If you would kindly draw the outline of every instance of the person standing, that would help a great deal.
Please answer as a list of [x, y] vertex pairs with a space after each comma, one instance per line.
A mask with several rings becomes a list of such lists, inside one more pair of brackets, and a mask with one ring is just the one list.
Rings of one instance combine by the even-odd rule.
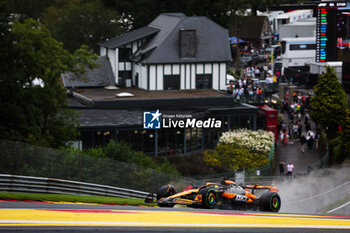
[[284, 135], [283, 130], [280, 130], [279, 136], [280, 138], [280, 145], [283, 145], [284, 143]]
[[283, 143], [286, 145], [288, 145], [289, 141], [289, 137], [288, 132], [287, 130], [284, 130]]
[[315, 148], [317, 150], [318, 150], [319, 144], [320, 135], [317, 130], [314, 136]]
[[293, 135], [293, 141], [296, 141], [298, 138], [298, 126], [297, 122], [294, 122], [293, 127], [292, 125]]
[[304, 124], [307, 125], [308, 125], [308, 124], [310, 117], [309, 113], [307, 112], [306, 111], [304, 118]]
[[290, 176], [292, 179], [294, 168], [294, 166], [290, 161], [287, 166], [287, 176]]
[[282, 160], [279, 165], [280, 175], [280, 176], [284, 176], [285, 174], [285, 162]]
[[300, 137], [301, 148], [301, 152], [303, 152], [304, 154], [305, 150], [306, 138], [304, 134], [303, 133]]
[[307, 132], [307, 134], [306, 138], [307, 142], [308, 150], [312, 152], [314, 140], [313, 136], [314, 138], [314, 136], [311, 130]]

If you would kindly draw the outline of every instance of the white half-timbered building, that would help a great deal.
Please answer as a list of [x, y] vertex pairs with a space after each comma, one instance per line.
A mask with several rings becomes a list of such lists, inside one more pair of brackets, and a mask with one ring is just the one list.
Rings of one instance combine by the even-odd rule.
[[135, 86], [142, 89], [149, 90], [182, 90], [205, 89], [224, 90], [226, 83], [226, 63], [231, 60], [230, 50], [227, 30], [217, 24], [206, 17], [188, 17], [181, 13], [168, 13], [160, 15], [152, 22], [148, 26], [132, 31], [99, 44], [101, 56], [108, 57], [115, 80], [115, 84], [122, 87], [126, 87]]

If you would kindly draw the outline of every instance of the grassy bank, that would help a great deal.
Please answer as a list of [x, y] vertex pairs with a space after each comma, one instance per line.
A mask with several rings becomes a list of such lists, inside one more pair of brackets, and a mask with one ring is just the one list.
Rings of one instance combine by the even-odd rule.
[[156, 204], [146, 204], [143, 199], [125, 198], [114, 197], [92, 196], [69, 195], [59, 194], [51, 194], [29, 193], [16, 193], [0, 192], [0, 200], [15, 200], [24, 201], [28, 200], [35, 201], [40, 201], [63, 202], [92, 203], [105, 204], [128, 205], [137, 206], [141, 205], [146, 206], [156, 206]]

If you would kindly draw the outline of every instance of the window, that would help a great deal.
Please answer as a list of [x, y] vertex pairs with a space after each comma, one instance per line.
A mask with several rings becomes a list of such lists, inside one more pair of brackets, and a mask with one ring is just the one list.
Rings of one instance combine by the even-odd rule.
[[315, 50], [316, 48], [316, 44], [290, 44], [290, 45], [289, 49], [292, 50]]
[[119, 77], [118, 78], [118, 82], [119, 86], [123, 87], [127, 86], [126, 80], [130, 79], [131, 81], [132, 77], [132, 72], [130, 71], [119, 71], [118, 73]]
[[196, 55], [196, 31], [194, 30], [180, 30], [180, 54], [181, 58], [194, 58]]
[[210, 74], [205, 74], [203, 75], [196, 75], [196, 89], [211, 89], [212, 87], [212, 75]]
[[164, 75], [164, 90], [179, 90], [180, 88], [180, 75]]
[[119, 62], [129, 62], [130, 60], [131, 52], [131, 48], [120, 48], [118, 49], [119, 51]]

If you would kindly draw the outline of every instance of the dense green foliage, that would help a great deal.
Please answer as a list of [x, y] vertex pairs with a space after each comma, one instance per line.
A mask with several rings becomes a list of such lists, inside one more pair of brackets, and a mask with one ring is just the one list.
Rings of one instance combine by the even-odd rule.
[[[3, 63], [0, 69], [0, 108], [2, 113], [0, 115], [0, 139], [7, 139], [27, 142], [33, 144], [54, 147], [58, 147], [63, 145], [68, 141], [75, 139], [77, 135], [76, 127], [77, 123], [75, 113], [68, 108], [66, 90], [62, 87], [60, 79], [61, 74], [65, 72], [73, 72], [81, 74], [84, 72], [86, 67], [93, 68], [98, 65], [94, 62], [98, 55], [93, 55], [89, 52], [87, 47], [83, 46], [72, 54], [63, 48], [61, 43], [52, 38], [50, 32], [38, 22], [31, 19], [27, 19], [22, 23], [15, 21], [11, 24], [9, 14], [1, 13], [1, 27], [1, 47], [0, 52]], [[39, 81], [42, 85], [36, 85]]]
[[114, 9], [108, 9], [99, 1], [84, 1], [80, 0], [64, 1], [64, 2], [56, 0], [54, 4], [47, 8], [43, 14], [42, 21], [51, 31], [54, 38], [64, 43], [64, 47], [70, 51], [73, 51], [79, 48], [82, 44], [86, 44], [96, 52], [99, 52], [99, 48], [98, 43], [105, 40], [119, 35], [122, 31], [119, 25], [119, 17]]
[[311, 100], [311, 117], [316, 123], [328, 128], [327, 135], [330, 139], [334, 137], [339, 125], [342, 125], [345, 119], [347, 108], [348, 110], [348, 102], [347, 97], [343, 88], [341, 84], [338, 80], [334, 69], [330, 67], [326, 67], [326, 73], [319, 76], [318, 82], [314, 89], [314, 95]]
[[39, 19], [46, 8], [50, 6], [56, 0], [0, 0], [5, 4], [8, 6], [11, 11], [11, 13], [15, 13], [19, 15], [20, 19], [26, 19], [28, 18]]
[[220, 167], [229, 168], [233, 170], [240, 169], [250, 169], [265, 166], [268, 164], [268, 157], [262, 154], [249, 152], [249, 150], [245, 148], [241, 148], [235, 145], [229, 144], [220, 144], [214, 149], [205, 151], [204, 160], [208, 165], [215, 167]]
[[[134, 151], [124, 143], [119, 143], [116, 145], [112, 142], [105, 148], [98, 148], [82, 151], [75, 149], [71, 149], [57, 150], [25, 144], [24, 143], [0, 140], [0, 169], [0, 173], [5, 174], [23, 175], [27, 176], [46, 177], [100, 184], [116, 186], [139, 190], [156, 192], [159, 187], [165, 184], [181, 178], [174, 165], [166, 161], [158, 165], [149, 157], [140, 152]], [[131, 157], [122, 162], [117, 160], [126, 154]], [[115, 156], [113, 159], [108, 156]]]
[[0, 192], [0, 200], [27, 200], [38, 201], [61, 202], [67, 202], [90, 203], [108, 204], [127, 205], [134, 205], [138, 206], [140, 205], [149, 206], [153, 206], [157, 204], [149, 203], [144, 203], [144, 199], [130, 198], [111, 197], [99, 196], [87, 196], [75, 195], [53, 194], [27, 193], [12, 193]]
[[[175, 166], [166, 159], [162, 161], [159, 166], [153, 159], [142, 152], [133, 150], [128, 144], [123, 141], [119, 141], [117, 145], [112, 139], [105, 148], [93, 148], [86, 151], [86, 153], [92, 156], [104, 158], [108, 158], [119, 161], [138, 165], [144, 167], [155, 169], [161, 172], [164, 172], [170, 174], [176, 175], [180, 175]], [[84, 153], [83, 151], [79, 153]]]
[[126, 0], [103, 0], [106, 6], [113, 7], [124, 20], [125, 24], [125, 27], [139, 28], [148, 24], [161, 13], [169, 13], [180, 12], [190, 16], [206, 16], [224, 27], [228, 28], [228, 23], [232, 22], [237, 14], [241, 12], [245, 9], [251, 8], [254, 11], [258, 9], [266, 9], [273, 5], [279, 4], [281, 0], [212, 0], [179, 0], [175, 1], [167, 0], [136, 0], [132, 1]]
[[247, 9], [251, 9], [251, 14], [255, 15], [257, 10], [264, 11], [273, 6], [280, 4], [282, 0], [179, 0], [176, 1], [166, 0], [62, 0], [3, 0], [10, 7], [12, 12], [19, 14], [21, 18], [31, 18], [43, 20], [53, 33], [55, 38], [65, 43], [66, 48], [72, 49], [80, 39], [81, 44], [86, 44], [94, 48], [95, 44], [89, 44], [95, 41], [116, 36], [120, 33], [120, 27], [126, 31], [142, 27], [147, 25], [161, 13], [175, 13], [180, 12], [190, 16], [206, 16], [226, 28], [234, 21], [237, 15], [241, 15]]
[[348, 111], [343, 126], [342, 130], [340, 134], [340, 141], [339, 146], [342, 153], [342, 157], [345, 159], [346, 158], [350, 158], [350, 111]]

